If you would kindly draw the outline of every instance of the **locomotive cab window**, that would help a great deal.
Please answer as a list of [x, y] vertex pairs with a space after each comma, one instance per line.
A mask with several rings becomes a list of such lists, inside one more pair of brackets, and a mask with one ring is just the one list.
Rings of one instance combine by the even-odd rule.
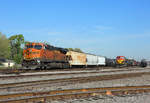
[[45, 49], [49, 50], [53, 50], [54, 48], [51, 46], [47, 45], [46, 44]]
[[35, 45], [34, 48], [39, 50], [42, 49], [42, 45]]
[[26, 48], [33, 48], [33, 45], [26, 45]]

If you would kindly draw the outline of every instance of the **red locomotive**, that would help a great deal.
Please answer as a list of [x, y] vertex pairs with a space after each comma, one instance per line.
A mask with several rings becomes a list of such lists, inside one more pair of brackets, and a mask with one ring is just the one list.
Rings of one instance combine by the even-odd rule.
[[125, 65], [126, 63], [126, 58], [123, 56], [117, 56], [116, 59], [116, 64], [119, 65]]

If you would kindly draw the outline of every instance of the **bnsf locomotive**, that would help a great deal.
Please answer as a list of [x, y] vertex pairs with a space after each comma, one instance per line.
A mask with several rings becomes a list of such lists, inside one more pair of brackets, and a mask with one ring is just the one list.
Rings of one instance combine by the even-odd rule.
[[67, 53], [67, 49], [60, 48], [54, 47], [50, 45], [43, 43], [28, 43], [25, 45], [25, 49], [23, 51], [23, 57], [24, 57], [23, 59], [22, 66], [28, 68], [30, 67], [35, 68], [45, 68], [49, 67], [47, 68], [56, 67], [65, 68], [69, 67], [69, 65], [66, 54]]

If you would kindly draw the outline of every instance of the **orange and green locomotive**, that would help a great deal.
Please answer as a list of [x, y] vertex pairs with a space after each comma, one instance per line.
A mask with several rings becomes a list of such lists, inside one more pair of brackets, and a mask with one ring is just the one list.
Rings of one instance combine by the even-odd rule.
[[48, 44], [42, 43], [27, 43], [25, 46], [25, 47], [23, 51], [23, 57], [24, 57], [22, 62], [22, 66], [26, 68], [33, 67], [34, 69], [37, 68], [50, 68], [54, 67], [63, 68], [69, 67], [69, 65], [66, 54], [67, 53], [67, 49], [55, 47]]

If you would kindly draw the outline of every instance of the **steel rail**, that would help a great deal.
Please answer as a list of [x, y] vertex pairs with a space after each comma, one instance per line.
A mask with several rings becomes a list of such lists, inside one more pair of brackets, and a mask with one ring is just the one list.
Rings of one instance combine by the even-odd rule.
[[[50, 100], [48, 101], [59, 100], [69, 99], [89, 97], [93, 96], [106, 95], [112, 96], [115, 95], [125, 95], [134, 94], [145, 93], [149, 93], [150, 91], [150, 85], [144, 85], [142, 86], [128, 86], [112, 87], [96, 88], [90, 88], [74, 89], [64, 90], [60, 90], [45, 92], [22, 93], [18, 94], [1, 95], [0, 96], [0, 103], [30, 103], [28, 102], [33, 103], [38, 102], [45, 103], [45, 101]], [[18, 97], [24, 97], [23, 99], [19, 99]]]
[[[77, 71], [88, 70], [99, 70], [114, 69], [114, 70], [117, 68], [111, 67], [95, 67], [89, 68], [90, 67], [86, 68], [73, 68], [69, 69], [71, 68], [63, 69], [51, 69], [41, 70], [27, 69], [28, 70], [24, 69], [2, 69], [1, 68], [0, 73], [9, 74], [13, 74], [28, 73], [41, 72], [42, 71], [43, 72], [47, 72], [52, 71], [50, 72], [61, 71], [74, 71], [79, 70]], [[125, 70], [129, 70], [129, 67], [125, 67], [127, 68], [118, 68], [116, 69]], [[137, 69], [138, 70], [142, 68], [139, 67], [136, 67], [136, 68], [136, 69], [135, 69], [135, 67], [131, 67], [134, 69], [135, 71]]]
[[[86, 71], [81, 72], [67, 73], [50, 73], [44, 72], [47, 74], [37, 74], [39, 73], [35, 74], [26, 74], [22, 75], [22, 74], [10, 76], [9, 75], [5, 76], [0, 76], [0, 79], [9, 79], [18, 78], [31, 77], [43, 76], [47, 76], [58, 75], [65, 75], [78, 74], [88, 74], [101, 73], [107, 73], [111, 72], [109, 73], [114, 72], [128, 71], [136, 71], [134, 69], [132, 70], [126, 70], [122, 69], [124, 70], [117, 70], [103, 71], [94, 71], [84, 72]], [[137, 70], [138, 70], [138, 69], [137, 68]]]
[[25, 87], [38, 85], [47, 84], [63, 83], [83, 83], [97, 81], [112, 80], [119, 79], [130, 78], [135, 77], [139, 77], [143, 75], [149, 75], [150, 73], [150, 72], [140, 72], [138, 73], [132, 73], [116, 74], [110, 75], [94, 76], [82, 77], [68, 78], [56, 79], [44, 80], [32, 81], [26, 82], [12, 83], [4, 84], [0, 84], [0, 89], [14, 88]]

